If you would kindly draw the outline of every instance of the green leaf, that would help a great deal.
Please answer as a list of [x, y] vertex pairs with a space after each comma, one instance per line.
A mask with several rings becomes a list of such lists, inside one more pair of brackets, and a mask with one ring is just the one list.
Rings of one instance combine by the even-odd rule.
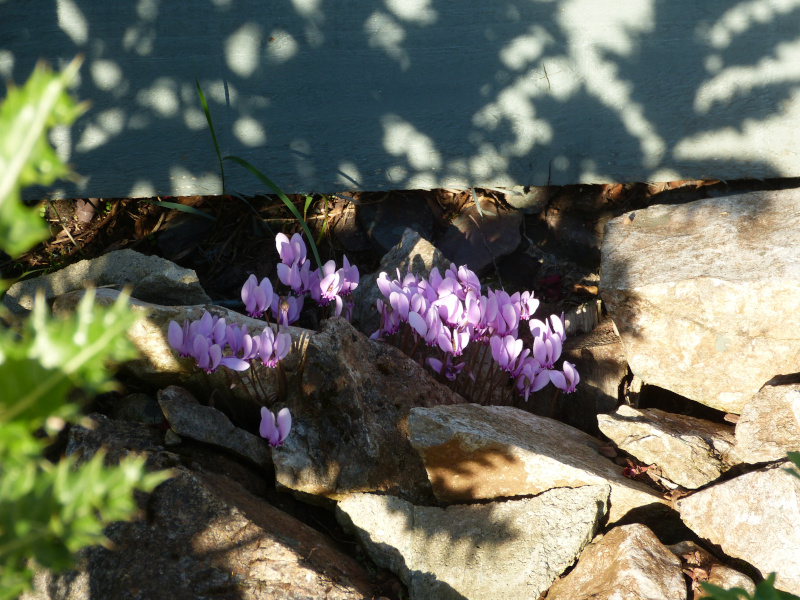
[[0, 107], [0, 247], [13, 256], [17, 256], [48, 235], [49, 231], [31, 210], [22, 207], [20, 192], [22, 187], [33, 184], [50, 185], [57, 179], [70, 176], [69, 168], [59, 159], [47, 138], [47, 130], [54, 125], [69, 125], [86, 110], [86, 105], [76, 103], [65, 90], [78, 71], [82, 59], [77, 58], [60, 74], [55, 74], [43, 63], [39, 62], [24, 87], [9, 86], [7, 96]]
[[787, 468], [783, 470], [794, 476], [800, 478], [800, 452], [790, 451], [788, 454], [788, 458], [793, 464], [795, 468]]
[[0, 398], [0, 423], [16, 418], [33, 424], [51, 415], [68, 416], [64, 403], [65, 394], [74, 386], [79, 385], [92, 392], [108, 389], [110, 374], [107, 368], [107, 359], [119, 362], [136, 357], [136, 350], [124, 334], [137, 318], [127, 307], [128, 295], [123, 293], [111, 307], [93, 309], [94, 290], [89, 289], [79, 304], [75, 315], [63, 320], [48, 318], [46, 305], [41, 294], [37, 297], [32, 315], [21, 338], [16, 341], [8, 330], [0, 338], [0, 379], [4, 383]]
[[167, 201], [155, 201], [147, 199], [139, 199], [139, 201], [154, 204], [154, 205], [176, 210], [205, 218], [215, 222], [217, 219], [213, 216], [194, 207]]
[[196, 86], [201, 103], [209, 128], [212, 138], [213, 143], [218, 159], [220, 167], [222, 183], [222, 195], [225, 195], [225, 177], [223, 161], [215, 133], [209, 108], [204, 94], [201, 87], [199, 80], [196, 75]]
[[242, 166], [262, 182], [280, 198], [289, 209], [301, 225], [306, 235], [307, 240], [312, 251], [319, 268], [321, 269], [322, 265], [316, 244], [308, 226], [296, 207], [280, 189], [280, 188], [255, 167], [245, 160], [237, 156], [231, 155], [224, 158]]

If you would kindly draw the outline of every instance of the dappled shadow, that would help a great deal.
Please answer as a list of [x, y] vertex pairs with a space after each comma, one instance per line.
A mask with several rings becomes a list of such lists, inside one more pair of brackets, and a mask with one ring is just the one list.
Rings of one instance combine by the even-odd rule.
[[[287, 192], [327, 192], [339, 190], [563, 184], [583, 182], [786, 176], [796, 174], [797, 141], [787, 134], [800, 111], [798, 72], [800, 8], [792, 3], [778, 5], [760, 0], [710, 4], [637, 2], [600, 6], [590, 0], [456, 4], [435, 0], [330, 6], [316, 0], [282, 0], [266, 11], [254, 0], [236, 3], [218, 0], [185, 6], [147, 0], [110, 6], [79, 0], [60, 0], [43, 11], [7, 2], [0, 28], [0, 76], [23, 82], [39, 56], [58, 64], [81, 52], [87, 57], [74, 93], [94, 106], [71, 130], [53, 134], [61, 155], [73, 163], [82, 180], [56, 185], [50, 192], [68, 196], [145, 196], [219, 193], [221, 185], [217, 161], [194, 85], [195, 68], [207, 96], [223, 154], [234, 152], [260, 167]], [[228, 187], [247, 194], [264, 190], [241, 169], [228, 165]], [[31, 188], [27, 197], [41, 197], [43, 190]]]

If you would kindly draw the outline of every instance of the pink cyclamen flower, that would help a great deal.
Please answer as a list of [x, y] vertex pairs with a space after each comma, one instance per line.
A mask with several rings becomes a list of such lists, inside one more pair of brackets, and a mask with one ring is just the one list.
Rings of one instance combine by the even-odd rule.
[[497, 362], [501, 369], [509, 373], [513, 372], [517, 365], [517, 360], [523, 352], [523, 341], [510, 335], [504, 337], [498, 336], [493, 336], [490, 340], [491, 351], [493, 359]]
[[182, 327], [175, 321], [171, 321], [168, 328], [168, 341], [171, 347], [177, 351], [180, 357], [185, 358], [191, 356], [193, 351], [193, 339], [196, 334], [192, 329], [193, 322], [191, 325], [187, 318]]
[[281, 333], [275, 334], [270, 327], [266, 327], [258, 337], [258, 356], [266, 367], [270, 368], [274, 368], [278, 362], [287, 356], [291, 348], [291, 336], [287, 333]]
[[241, 297], [248, 315], [255, 318], [261, 317], [266, 310], [271, 306], [273, 299], [273, 288], [271, 283], [267, 278], [263, 278], [259, 284], [255, 276], [251, 274], [241, 290]]
[[276, 234], [276, 247], [279, 253], [282, 263], [290, 266], [296, 263], [301, 266], [306, 261], [306, 247], [301, 235], [296, 233], [292, 236], [291, 240], [283, 233]]
[[291, 429], [292, 421], [290, 412], [288, 408], [284, 408], [279, 411], [276, 419], [275, 415], [265, 407], [261, 407], [261, 421], [259, 431], [261, 437], [268, 440], [270, 446], [275, 447], [281, 446], [287, 437]]
[[549, 371], [549, 379], [556, 387], [568, 394], [574, 392], [580, 380], [579, 375], [574, 365], [565, 360], [563, 364], [563, 372], [555, 370]]
[[193, 347], [192, 356], [197, 360], [197, 366], [209, 374], [215, 372], [220, 364], [222, 357], [222, 350], [220, 346], [211, 342], [209, 339], [202, 335], [195, 335], [193, 342]]

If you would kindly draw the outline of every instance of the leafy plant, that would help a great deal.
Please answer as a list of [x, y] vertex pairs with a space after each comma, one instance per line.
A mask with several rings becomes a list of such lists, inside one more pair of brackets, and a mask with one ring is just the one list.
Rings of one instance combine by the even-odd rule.
[[[17, 330], [0, 329], [0, 544], [0, 599], [15, 598], [31, 585], [34, 564], [57, 570], [70, 566], [72, 554], [86, 545], [107, 542], [102, 530], [109, 522], [130, 517], [137, 510], [132, 494], [134, 489], [149, 491], [170, 475], [164, 472], [146, 474], [143, 458], [127, 457], [116, 467], [106, 467], [102, 451], [76, 469], [76, 457], [66, 458], [54, 464], [41, 456], [48, 437], [65, 427], [64, 419], [76, 416], [80, 407], [66, 400], [68, 392], [77, 385], [91, 392], [107, 389], [111, 383], [106, 361], [122, 361], [135, 356], [135, 349], [123, 334], [136, 319], [127, 306], [127, 296], [123, 294], [113, 306], [103, 309], [93, 307], [94, 292], [87, 292], [74, 315], [64, 320], [50, 318], [42, 293], [37, 296], [32, 316]], [[77, 58], [59, 75], [40, 62], [23, 88], [9, 87], [9, 94], [0, 107], [0, 249], [18, 256], [49, 234], [38, 214], [22, 205], [20, 192], [23, 185], [46, 185], [71, 173], [47, 141], [47, 130], [55, 124], [69, 125], [86, 107], [73, 101], [66, 91], [81, 62]]]

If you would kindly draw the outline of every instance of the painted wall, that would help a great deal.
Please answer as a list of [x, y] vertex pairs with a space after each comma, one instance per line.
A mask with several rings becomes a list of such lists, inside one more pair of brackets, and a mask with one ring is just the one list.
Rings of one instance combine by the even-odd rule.
[[[53, 140], [83, 178], [48, 190], [53, 195], [105, 197], [210, 194], [220, 192], [218, 164], [194, 86], [195, 68], [208, 98], [223, 152], [237, 154], [254, 163], [288, 192], [559, 184], [619, 181], [800, 176], [800, 0], [476, 0], [380, 0], [196, 0], [183, 2], [152, 0], [0, 0], [0, 77], [23, 83], [39, 56], [59, 65], [81, 52], [86, 58], [75, 95], [92, 101], [93, 107], [69, 132], [56, 132]], [[252, 194], [263, 188], [238, 166], [227, 164], [228, 189]]]

